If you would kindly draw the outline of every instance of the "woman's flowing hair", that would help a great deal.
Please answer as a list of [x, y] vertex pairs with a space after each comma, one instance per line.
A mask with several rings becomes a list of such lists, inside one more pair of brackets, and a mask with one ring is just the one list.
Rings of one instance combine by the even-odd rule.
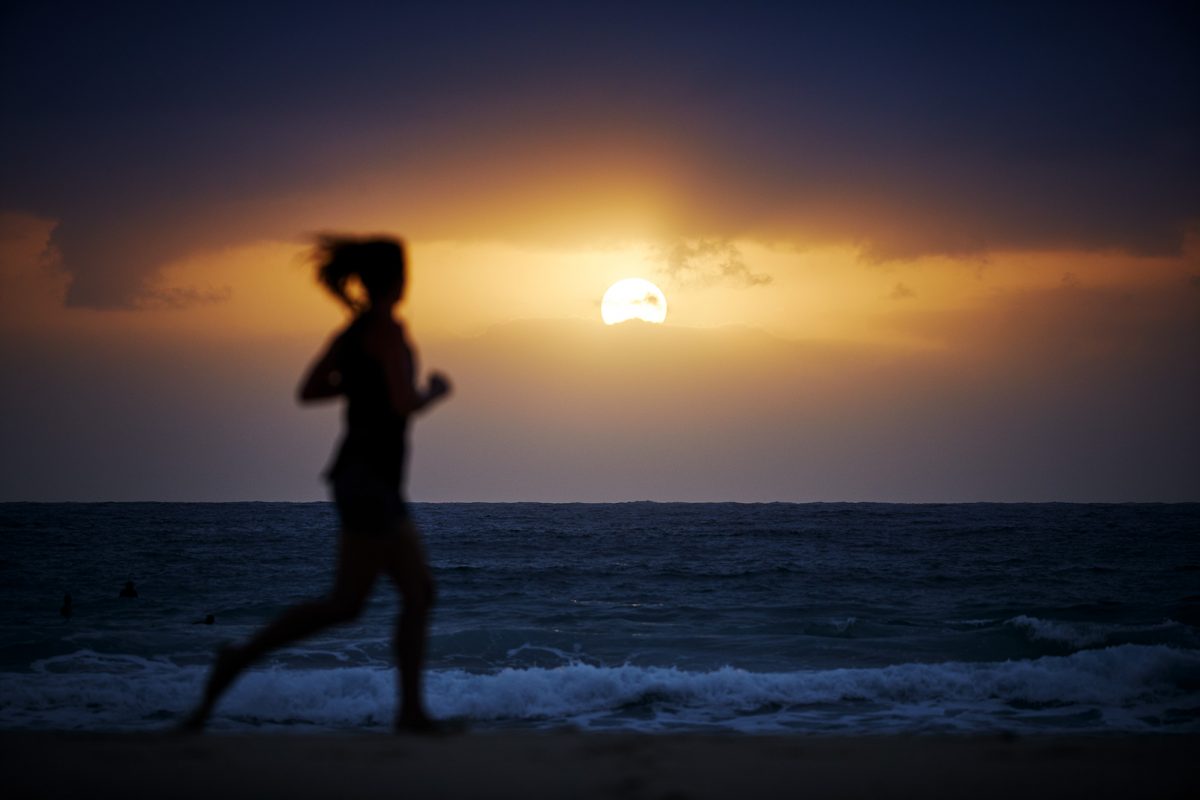
[[[317, 263], [317, 278], [336, 298], [354, 312], [360, 312], [370, 306], [371, 300], [394, 288], [397, 282], [404, 282], [406, 275], [406, 255], [402, 240], [387, 236], [354, 237], [336, 234], [320, 234], [313, 254]], [[352, 279], [356, 279], [366, 294], [366, 298], [356, 297], [351, 290]]]

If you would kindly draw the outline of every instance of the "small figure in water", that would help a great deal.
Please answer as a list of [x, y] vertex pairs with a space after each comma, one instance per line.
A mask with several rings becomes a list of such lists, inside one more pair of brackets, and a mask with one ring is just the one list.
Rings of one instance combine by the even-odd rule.
[[131, 579], [125, 583], [124, 588], [120, 591], [119, 596], [121, 598], [136, 598], [139, 596], [133, 581]]
[[[403, 243], [389, 238], [359, 239], [323, 237], [318, 248], [318, 279], [355, 316], [311, 366], [298, 391], [301, 404], [344, 397], [346, 401], [345, 432], [328, 475], [341, 523], [338, 558], [333, 589], [326, 598], [292, 607], [245, 643], [224, 648], [218, 654], [198, 707], [184, 722], [185, 729], [202, 730], [216, 702], [242, 672], [267, 653], [359, 615], [378, 576], [385, 574], [403, 597], [403, 607], [394, 631], [393, 648], [399, 668], [400, 700], [394, 725], [398, 731], [435, 732], [439, 728], [425, 711], [420, 685], [434, 583], [418, 530], [411, 519], [403, 492], [409, 419], [451, 392], [447, 378], [433, 373], [424, 389], [416, 387], [416, 361], [402, 322], [393, 315], [405, 291], [406, 259]], [[365, 297], [354, 297], [348, 289], [354, 281], [365, 291]]]
[[73, 612], [72, 603], [72, 598], [69, 592], [64, 594], [63, 603], [62, 607], [60, 609], [60, 614], [64, 619], [64, 621], [70, 621]]
[[213, 625], [215, 622], [215, 616], [212, 614], [207, 614], [203, 620], [196, 621], [191, 624], [197, 625], [201, 624], [206, 625]]

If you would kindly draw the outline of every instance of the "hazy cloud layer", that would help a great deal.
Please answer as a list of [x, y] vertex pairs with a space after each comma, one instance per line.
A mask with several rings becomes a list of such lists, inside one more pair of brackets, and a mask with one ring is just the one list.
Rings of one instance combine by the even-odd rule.
[[[1200, 500], [1200, 432], [1193, 403], [1200, 390], [1200, 295], [1172, 287], [1127, 290], [1065, 286], [1006, 295], [987, 308], [944, 313], [917, 312], [897, 303], [896, 326], [937, 339], [941, 347], [896, 352], [854, 345], [787, 341], [750, 328], [698, 329], [559, 321], [510, 323], [470, 339], [422, 342], [422, 364], [449, 371], [458, 387], [452, 400], [415, 423], [411, 491], [417, 500], [876, 500], [915, 501], [1026, 500]], [[324, 334], [283, 342], [251, 339], [221, 342], [107, 330], [81, 341], [0, 342], [0, 371], [22, 377], [22, 391], [6, 397], [0, 436], [20, 458], [0, 461], [0, 499], [308, 499], [325, 497], [318, 476], [335, 443], [339, 416], [336, 406], [300, 409], [293, 402], [296, 381]]]
[[228, 286], [203, 288], [187, 286], [185, 287], [167, 287], [147, 289], [143, 290], [136, 299], [137, 306], [143, 308], [173, 309], [180, 310], [198, 306], [224, 302], [232, 298], [232, 288]]

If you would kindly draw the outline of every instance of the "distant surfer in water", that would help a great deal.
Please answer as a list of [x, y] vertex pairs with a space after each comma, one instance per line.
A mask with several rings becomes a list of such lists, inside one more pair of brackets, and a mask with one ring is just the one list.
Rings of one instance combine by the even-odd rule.
[[[402, 324], [393, 314], [405, 292], [406, 256], [402, 242], [389, 238], [358, 239], [327, 236], [318, 243], [318, 280], [355, 315], [308, 371], [299, 389], [300, 403], [346, 398], [345, 433], [327, 475], [342, 525], [334, 588], [326, 598], [292, 607], [245, 643], [220, 650], [198, 707], [183, 724], [190, 729], [202, 729], [218, 699], [242, 671], [269, 652], [358, 616], [379, 574], [386, 574], [404, 598], [393, 641], [400, 674], [400, 701], [394, 725], [398, 731], [431, 732], [437, 728], [424, 709], [420, 683], [434, 583], [419, 534], [410, 517], [403, 492], [409, 418], [450, 393], [449, 380], [435, 372], [423, 389], [416, 386], [416, 360]], [[360, 297], [351, 291], [355, 284], [362, 290]]]

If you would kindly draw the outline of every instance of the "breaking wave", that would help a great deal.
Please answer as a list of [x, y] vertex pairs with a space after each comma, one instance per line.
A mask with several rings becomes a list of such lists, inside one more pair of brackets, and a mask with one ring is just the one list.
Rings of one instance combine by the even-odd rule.
[[[590, 729], [623, 729], [647, 731], [724, 729], [748, 732], [993, 732], [1200, 731], [1200, 654], [1163, 645], [1127, 644], [1057, 656], [987, 663], [951, 662], [763, 673], [727, 667], [708, 671], [687, 671], [671, 667], [605, 666], [575, 662], [552, 668], [535, 667], [479, 673], [460, 670], [431, 670], [427, 676], [428, 704], [435, 715], [464, 718], [481, 727], [548, 727], [570, 725]], [[0, 674], [0, 726], [7, 728], [76, 730], [143, 729], [150, 723], [169, 725], [198, 698], [204, 670], [163, 659], [105, 655], [86, 650], [36, 662], [30, 672]], [[377, 666], [351, 666], [327, 669], [264, 668], [246, 674], [220, 705], [212, 727], [227, 730], [279, 727], [321, 730], [386, 729], [395, 708], [395, 672]]]

